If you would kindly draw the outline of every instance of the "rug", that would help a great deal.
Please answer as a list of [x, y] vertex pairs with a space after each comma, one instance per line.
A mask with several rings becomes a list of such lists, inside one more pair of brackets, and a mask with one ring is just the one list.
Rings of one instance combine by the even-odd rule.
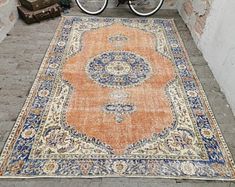
[[169, 19], [144, 19], [77, 17], [63, 17], [45, 57], [30, 93], [4, 148], [0, 159], [1, 173], [2, 177], [127, 177], [143, 177], [216, 180], [233, 180], [235, 176], [234, 164], [230, 153], [220, 131], [198, 79], [195, 74], [173, 20]]

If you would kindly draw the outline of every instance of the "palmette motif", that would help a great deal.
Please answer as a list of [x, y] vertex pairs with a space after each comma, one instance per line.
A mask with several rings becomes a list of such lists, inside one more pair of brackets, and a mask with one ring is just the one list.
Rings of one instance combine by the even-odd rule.
[[[172, 20], [162, 19], [134, 19], [66, 17], [62, 19], [60, 26], [48, 51], [29, 97], [21, 113], [1, 155], [1, 174], [5, 177], [17, 176], [22, 177], [59, 176], [81, 177], [86, 176], [94, 177], [101, 176], [139, 176], [173, 178], [188, 178], [230, 180], [234, 180], [234, 165], [230, 154], [212, 114], [200, 85], [191, 66]], [[86, 39], [96, 34], [98, 38], [101, 29], [107, 30], [107, 38], [101, 42], [97, 39], [97, 49], [87, 51], [83, 59], [78, 56], [87, 49]], [[132, 49], [130, 44], [134, 38], [129, 34], [133, 32], [137, 37], [139, 33], [155, 40], [150, 42], [143, 37], [142, 43]], [[142, 113], [147, 116], [138, 121], [141, 126], [135, 126], [135, 118]], [[156, 59], [153, 53], [145, 55], [145, 49], [140, 46], [147, 47], [146, 51], [154, 49], [157, 55]], [[162, 70], [158, 63], [166, 64], [169, 69]], [[170, 80], [165, 82], [160, 78], [166, 76]], [[146, 122], [151, 123], [149, 129], [145, 129]], [[159, 107], [150, 104], [158, 102]], [[108, 50], [104, 50], [101, 46], [107, 46]], [[130, 123], [134, 127], [126, 128]], [[114, 134], [118, 131], [122, 132], [122, 134]], [[123, 134], [125, 130], [132, 129]], [[159, 97], [151, 97], [152, 94]], [[143, 106], [141, 100], [145, 101]], [[159, 84], [154, 83], [159, 80]], [[143, 98], [146, 95], [150, 97]], [[117, 145], [116, 141], [121, 145]]]

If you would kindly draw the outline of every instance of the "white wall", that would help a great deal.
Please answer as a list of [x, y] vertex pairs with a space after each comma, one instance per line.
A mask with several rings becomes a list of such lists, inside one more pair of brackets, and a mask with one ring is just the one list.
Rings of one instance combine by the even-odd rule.
[[4, 39], [7, 33], [11, 30], [15, 23], [18, 17], [18, 15], [16, 7], [16, 0], [0, 0], [0, 42]]
[[198, 44], [215, 77], [217, 80], [222, 90], [226, 96], [229, 103], [235, 115], [235, 0], [215, 0], [212, 4], [211, 10], [207, 20], [203, 35], [202, 35], [200, 40]]

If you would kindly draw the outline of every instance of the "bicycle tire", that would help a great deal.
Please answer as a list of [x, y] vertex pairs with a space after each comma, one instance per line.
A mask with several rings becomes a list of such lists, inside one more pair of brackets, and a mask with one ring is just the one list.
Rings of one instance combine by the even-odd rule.
[[150, 16], [156, 13], [162, 6], [164, 2], [164, 0], [161, 0], [161, 1], [154, 10], [150, 12], [145, 14], [141, 13], [134, 9], [132, 5], [131, 4], [132, 1], [130, 0], [128, 2], [129, 7], [133, 13], [134, 13], [139, 16], [146, 17]]
[[75, 0], [75, 1], [77, 5], [81, 10], [87, 14], [92, 15], [97, 15], [103, 12], [106, 8], [108, 4], [108, 0], [105, 0], [104, 6], [98, 11], [94, 12], [92, 12], [88, 10], [87, 10], [83, 7], [81, 5], [79, 1], [80, 0]]

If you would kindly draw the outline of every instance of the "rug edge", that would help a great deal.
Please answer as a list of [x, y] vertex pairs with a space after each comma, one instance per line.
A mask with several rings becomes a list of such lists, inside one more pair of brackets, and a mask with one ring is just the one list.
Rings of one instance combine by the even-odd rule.
[[[228, 158], [234, 173], [235, 173], [235, 163], [231, 152], [225, 139], [221, 130], [221, 128], [215, 116], [210, 103], [207, 96], [205, 91], [196, 72], [192, 63], [190, 59], [184, 43], [182, 37], [181, 37], [174, 20], [172, 20], [172, 24], [177, 35], [177, 37], [180, 42], [181, 46], [184, 51], [185, 56], [190, 67], [196, 82], [203, 98], [204, 103], [208, 111], [207, 113], [208, 113], [211, 118], [210, 120], [215, 124], [213, 126], [217, 127], [216, 128], [216, 133], [218, 134], [220, 142], [219, 142], [221, 147], [222, 145]], [[235, 181], [235, 177], [233, 180]]]
[[[16, 135], [19, 136], [20, 132], [18, 132], [19, 128], [20, 128], [19, 124], [23, 116], [28, 111], [25, 111], [31, 100], [39, 82], [40, 75], [42, 74], [43, 68], [46, 64], [47, 59], [48, 61], [48, 56], [58, 37], [57, 37], [60, 30], [61, 26], [67, 18], [78, 17], [72, 15], [70, 16], [62, 16], [58, 24], [54, 35], [52, 38], [38, 70], [31, 88], [23, 106], [20, 111], [16, 121], [12, 129], [11, 130], [6, 142], [5, 143], [0, 156], [0, 179], [23, 179], [46, 178], [119, 178], [123, 177], [128, 178], [146, 178], [165, 179], [184, 180], [217, 181], [229, 181], [227, 182], [235, 181], [235, 178], [227, 179], [219, 178], [213, 179], [215, 178], [208, 178], [186, 177], [175, 177], [153, 176], [112, 176], [114, 175], [108, 176], [37, 176], [33, 177], [25, 176], [3, 176], [1, 171], [3, 167], [2, 165], [4, 161], [8, 161], [10, 155], [11, 155], [12, 151], [9, 152], [10, 148], [7, 146], [14, 141], [13, 137]], [[192, 64], [185, 46], [183, 41], [180, 35], [174, 20], [174, 18], [147, 18], [153, 20], [157, 19], [160, 20], [165, 20], [170, 21], [173, 27], [179, 41], [183, 50], [188, 63], [192, 71], [194, 77], [199, 88], [208, 111], [211, 118], [213, 122], [220, 139], [220, 145], [223, 146], [234, 172], [235, 172], [235, 166], [234, 161], [232, 155], [224, 138], [219, 125], [214, 115], [207, 97], [203, 87], [200, 81]], [[93, 18], [102, 19], [108, 18], [119, 19], [126, 19], [121, 17], [95, 17]], [[7, 152], [7, 158], [4, 159], [2, 158], [5, 152]], [[84, 18], [92, 18], [94, 17], [88, 16], [78, 16]], [[147, 19], [145, 18], [129, 18], [132, 19]], [[13, 146], [16, 144], [13, 142]]]

